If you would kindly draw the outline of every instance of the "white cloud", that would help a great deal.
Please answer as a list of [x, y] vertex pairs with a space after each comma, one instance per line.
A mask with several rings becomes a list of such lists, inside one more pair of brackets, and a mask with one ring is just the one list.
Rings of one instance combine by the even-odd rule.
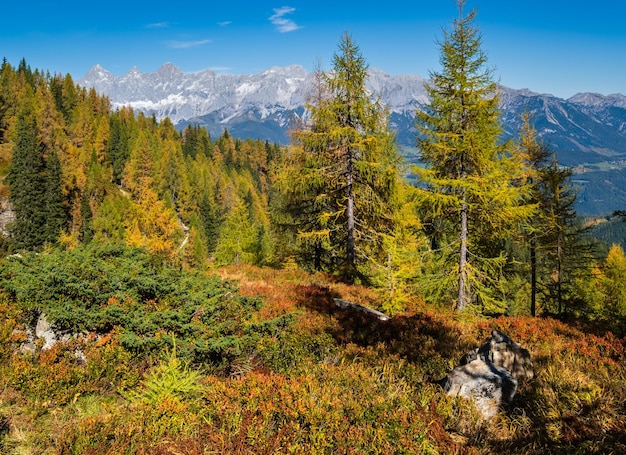
[[211, 40], [207, 39], [202, 40], [188, 41], [168, 41], [167, 44], [169, 48], [179, 49], [183, 49], [202, 46], [206, 44], [211, 43]]
[[281, 33], [286, 33], [294, 31], [300, 28], [293, 20], [283, 17], [296, 11], [294, 7], [284, 6], [283, 7], [274, 9], [274, 14], [269, 19], [275, 26], [277, 30]]
[[157, 23], [153, 23], [146, 25], [146, 28], [167, 28], [171, 25], [167, 22], [159, 22]]
[[216, 23], [220, 26], [224, 27], [229, 25], [232, 24], [232, 21], [224, 21]]

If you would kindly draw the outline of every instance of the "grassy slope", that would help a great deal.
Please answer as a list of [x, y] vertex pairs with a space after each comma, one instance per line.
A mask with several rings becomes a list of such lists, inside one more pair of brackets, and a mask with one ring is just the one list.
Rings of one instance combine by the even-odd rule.
[[[183, 366], [170, 356], [154, 366], [137, 362], [115, 343], [115, 335], [98, 339], [86, 348], [87, 366], [79, 366], [72, 359], [72, 349], [57, 347], [33, 358], [10, 355], [11, 330], [19, 316], [5, 302], [0, 327], [4, 362], [0, 371], [0, 453], [142, 453], [159, 454], [246, 453], [612, 453], [626, 453], [626, 341], [550, 319], [508, 318], [486, 320], [435, 310], [416, 300], [406, 312], [385, 323], [334, 306], [332, 298], [338, 297], [375, 308], [379, 297], [374, 290], [337, 283], [323, 276], [313, 276], [297, 271], [279, 271], [245, 266], [218, 270], [221, 277], [238, 281], [242, 295], [261, 296], [266, 303], [256, 315], [257, 321], [295, 312], [295, 324], [262, 339], [253, 355], [235, 360], [228, 372]], [[531, 351], [537, 378], [521, 386], [512, 407], [485, 425], [464, 400], [446, 397], [432, 381], [440, 378], [458, 363], [460, 356], [483, 341], [493, 328], [500, 328]]]

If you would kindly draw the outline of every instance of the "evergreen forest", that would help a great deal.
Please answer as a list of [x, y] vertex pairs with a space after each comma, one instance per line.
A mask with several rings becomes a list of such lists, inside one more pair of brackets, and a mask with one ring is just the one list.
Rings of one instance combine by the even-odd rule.
[[[2, 454], [335, 454], [626, 453], [626, 261], [622, 211], [602, 223], [577, 217], [571, 170], [559, 165], [548, 144], [542, 142], [527, 114], [516, 139], [503, 141], [496, 80], [472, 12], [461, 10], [438, 44], [441, 68], [429, 74], [427, 107], [416, 116], [418, 165], [404, 162], [391, 131], [387, 109], [365, 89], [369, 63], [348, 32], [341, 36], [329, 70], [317, 69], [305, 116], [292, 128], [288, 147], [254, 139], [234, 139], [226, 130], [217, 138], [193, 124], [179, 131], [168, 118], [159, 121], [126, 107], [113, 110], [107, 97], [77, 85], [72, 78], [4, 60], [0, 68], [0, 448]], [[495, 329], [501, 330], [530, 351], [536, 377], [521, 384], [511, 405], [486, 422], [466, 399], [447, 395], [437, 382]], [[385, 313], [385, 320], [337, 305], [339, 299]]]

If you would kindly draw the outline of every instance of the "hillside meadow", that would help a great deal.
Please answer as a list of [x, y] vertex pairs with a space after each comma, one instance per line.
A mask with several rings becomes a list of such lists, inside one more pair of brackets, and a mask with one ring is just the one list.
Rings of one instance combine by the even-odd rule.
[[[379, 309], [381, 297], [376, 289], [343, 284], [325, 275], [244, 265], [224, 267], [201, 274], [182, 270], [174, 271], [143, 251], [99, 248], [4, 259], [0, 271], [2, 282], [0, 341], [0, 452], [10, 454], [264, 454], [557, 453], [623, 453], [626, 448], [626, 342], [599, 327], [548, 318], [510, 317], [487, 318], [455, 313], [413, 299], [406, 310], [385, 322], [335, 305], [335, 297]], [[467, 400], [447, 396], [435, 381], [446, 375], [464, 353], [483, 342], [496, 327], [530, 350], [536, 378], [521, 385], [511, 406], [484, 422]], [[42, 309], [60, 319], [72, 338], [43, 351], [40, 339], [34, 352], [20, 352], [27, 324], [31, 324]]]

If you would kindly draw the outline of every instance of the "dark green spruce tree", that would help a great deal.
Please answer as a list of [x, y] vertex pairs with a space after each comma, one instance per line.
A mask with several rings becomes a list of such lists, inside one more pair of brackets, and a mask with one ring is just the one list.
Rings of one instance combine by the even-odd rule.
[[539, 260], [542, 254], [541, 250], [540, 239], [545, 229], [543, 213], [539, 210], [542, 197], [542, 177], [549, 164], [551, 153], [549, 146], [538, 138], [537, 132], [532, 123], [532, 115], [525, 111], [520, 117], [520, 124], [516, 144], [526, 171], [525, 183], [529, 185], [528, 202], [537, 208], [535, 215], [522, 224], [519, 236], [512, 236], [509, 242], [509, 263], [507, 267], [510, 276], [515, 277], [511, 282], [511, 290], [523, 288], [525, 283], [529, 283], [530, 299], [530, 307], [526, 308], [527, 297], [523, 291], [519, 293], [520, 297], [512, 300], [514, 313], [528, 310], [533, 317], [537, 314], [537, 304], [539, 296]]
[[109, 136], [107, 144], [107, 158], [111, 165], [113, 170], [113, 179], [115, 183], [120, 184], [122, 180], [125, 166], [130, 156], [131, 145], [131, 127], [132, 111], [124, 109], [121, 111], [111, 114], [109, 118]]
[[595, 246], [590, 242], [585, 234], [587, 229], [578, 222], [575, 207], [577, 193], [571, 181], [573, 170], [559, 165], [554, 156], [552, 162], [542, 170], [539, 183], [540, 197], [540, 217], [542, 221], [542, 229], [537, 238], [538, 248], [542, 253], [540, 264], [542, 273], [538, 279], [544, 292], [544, 300], [543, 311], [561, 315], [570, 310], [575, 310], [581, 303], [573, 286], [577, 277], [590, 273], [591, 263], [595, 254]]
[[9, 227], [12, 241], [17, 249], [28, 250], [36, 250], [49, 240], [47, 225], [47, 182], [45, 162], [43, 157], [44, 147], [38, 136], [38, 128], [33, 107], [34, 103], [33, 99], [27, 99], [22, 105], [17, 115], [14, 133], [14, 143], [11, 167], [6, 178], [10, 191], [10, 200], [15, 216], [14, 220]]
[[44, 196], [45, 206], [45, 223], [44, 229], [45, 242], [52, 243], [56, 242], [62, 232], [67, 226], [68, 217], [65, 205], [65, 201], [62, 191], [62, 185], [61, 164], [57, 154], [51, 150], [46, 157], [44, 162], [45, 168], [45, 192]]

